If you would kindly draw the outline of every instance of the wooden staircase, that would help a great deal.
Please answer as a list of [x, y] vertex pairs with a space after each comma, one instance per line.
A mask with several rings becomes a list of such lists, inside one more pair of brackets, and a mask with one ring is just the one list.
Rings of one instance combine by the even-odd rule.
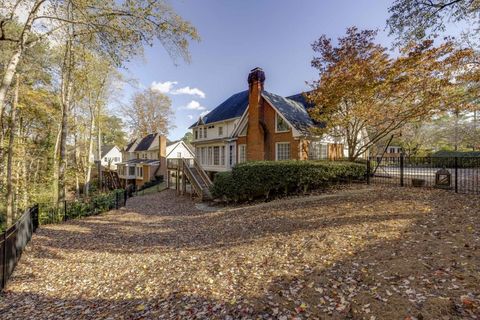
[[210, 192], [210, 187], [212, 184], [211, 180], [195, 159], [193, 160], [182, 159], [183, 173], [190, 183], [192, 187], [192, 192], [196, 193], [202, 201], [213, 199]]
[[109, 171], [104, 171], [102, 172], [103, 178], [103, 184], [107, 189], [112, 190], [120, 189], [121, 187], [120, 180], [117, 172], [108, 170]]

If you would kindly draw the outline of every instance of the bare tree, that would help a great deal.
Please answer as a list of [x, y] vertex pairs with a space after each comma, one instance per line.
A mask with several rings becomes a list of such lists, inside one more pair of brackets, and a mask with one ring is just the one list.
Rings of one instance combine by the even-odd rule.
[[149, 88], [142, 92], [137, 93], [134, 95], [130, 104], [122, 108], [123, 113], [127, 120], [127, 122], [134, 135], [138, 137], [144, 136], [151, 133], [160, 133], [166, 135], [171, 127], [171, 120], [173, 113], [171, 107], [171, 101], [169, 97], [153, 89]]

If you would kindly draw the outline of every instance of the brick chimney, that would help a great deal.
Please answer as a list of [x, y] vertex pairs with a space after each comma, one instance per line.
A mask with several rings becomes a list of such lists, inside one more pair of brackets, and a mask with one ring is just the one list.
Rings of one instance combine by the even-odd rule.
[[248, 127], [247, 140], [247, 160], [265, 160], [264, 135], [264, 131], [261, 122], [263, 122], [264, 114], [263, 106], [261, 96], [264, 87], [265, 75], [264, 71], [259, 67], [252, 69], [248, 77], [249, 91]]

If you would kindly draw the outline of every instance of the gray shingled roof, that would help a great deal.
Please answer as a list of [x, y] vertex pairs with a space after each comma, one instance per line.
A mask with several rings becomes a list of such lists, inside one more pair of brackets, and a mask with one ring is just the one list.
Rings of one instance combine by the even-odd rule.
[[149, 159], [133, 159], [122, 162], [121, 164], [154, 164], [159, 162], [159, 160]]
[[[249, 92], [250, 91], [246, 90], [233, 95], [226, 100], [202, 118], [204, 124], [212, 123], [215, 122], [234, 118], [241, 117], [245, 111], [248, 105], [249, 96]], [[197, 126], [199, 124], [199, 120], [190, 126], [190, 128]]]
[[101, 148], [101, 156], [102, 158], [106, 156], [107, 153], [108, 155], [108, 152], [112, 150], [115, 146], [116, 145], [103, 145]]
[[141, 139], [141, 141], [140, 141], [135, 149], [135, 151], [144, 151], [148, 150], [157, 137], [157, 134], [155, 133], [151, 133], [153, 134], [150, 134]]
[[281, 113], [294, 128], [300, 132], [304, 134], [309, 134], [309, 130], [314, 124], [307, 111], [304, 105], [296, 101], [273, 94], [266, 91], [262, 91], [262, 96]]
[[[322, 125], [311, 120], [307, 110], [311, 108], [315, 105], [307, 102], [303, 93], [297, 94], [286, 98], [263, 90], [262, 96], [282, 114], [296, 130], [303, 134], [309, 135], [311, 126], [317, 126]], [[248, 105], [249, 93], [248, 90], [233, 95], [209, 113], [202, 119], [204, 124], [230, 119], [242, 116]], [[197, 126], [200, 121], [196, 121], [190, 128]]]

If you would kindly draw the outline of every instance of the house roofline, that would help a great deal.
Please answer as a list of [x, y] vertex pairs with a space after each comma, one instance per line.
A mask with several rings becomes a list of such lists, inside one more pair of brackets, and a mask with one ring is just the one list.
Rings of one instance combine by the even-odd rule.
[[[226, 119], [213, 122], [205, 123], [201, 125], [204, 126], [218, 123], [223, 122], [231, 121], [237, 119], [242, 118], [240, 117], [232, 117], [234, 118], [230, 118]], [[193, 125], [188, 128], [189, 129], [193, 129], [199, 126], [200, 125]]]

